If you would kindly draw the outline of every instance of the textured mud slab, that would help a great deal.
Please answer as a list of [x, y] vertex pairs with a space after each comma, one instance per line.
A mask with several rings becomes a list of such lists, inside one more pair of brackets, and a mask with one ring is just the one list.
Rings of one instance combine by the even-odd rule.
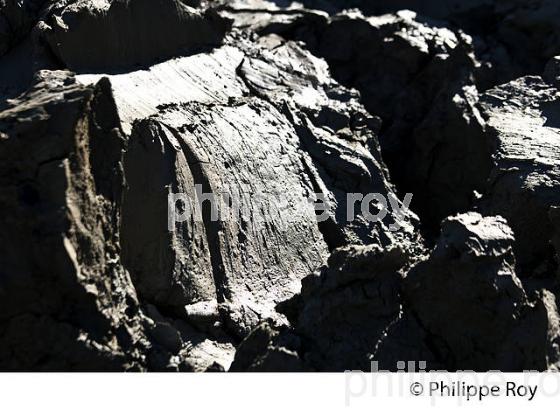
[[188, 57], [175, 58], [165, 62], [153, 65], [146, 69], [111, 75], [105, 74], [80, 74], [77, 79], [84, 84], [95, 84], [106, 75], [110, 80], [117, 104], [117, 108], [125, 131], [130, 134], [133, 122], [158, 113], [158, 107], [170, 104], [184, 103], [194, 101], [202, 103], [227, 103], [229, 98], [242, 96], [248, 91], [241, 80], [237, 77], [236, 70], [245, 56], [239, 50], [230, 46], [224, 46], [209, 53], [199, 54]]
[[[2, 231], [2, 329], [0, 362], [3, 369], [70, 370], [116, 370], [175, 367], [203, 369], [217, 361], [203, 354], [194, 365], [183, 357], [191, 348], [187, 343], [200, 345], [200, 334], [185, 325], [190, 334], [183, 344], [179, 331], [159, 318], [152, 319], [142, 311], [133, 281], [120, 262], [119, 231], [124, 180], [122, 156], [126, 141], [122, 132], [108, 81], [104, 80], [94, 87], [80, 86], [72, 74], [60, 70], [37, 73], [36, 83], [28, 93], [11, 102], [12, 107], [1, 113], [2, 206], [7, 212]], [[213, 350], [224, 350], [221, 355], [227, 357], [232, 348], [227, 338]], [[151, 317], [155, 310], [148, 308]]]
[[[560, 242], [560, 69], [558, 44], [560, 13], [556, 1], [537, 0], [529, 7], [515, 0], [429, 1], [271, 1], [101, 0], [0, 1], [0, 200], [4, 216], [0, 229], [0, 370], [275, 371], [336, 371], [378, 368], [396, 370], [399, 361], [425, 361], [429, 369], [466, 370], [546, 370], [560, 367], [560, 318], [557, 307]], [[386, 204], [354, 200], [375, 193], [386, 198]], [[370, 216], [387, 210], [386, 218], [377, 221]]]
[[559, 90], [538, 77], [524, 77], [490, 90], [481, 97], [482, 113], [487, 117], [488, 132], [495, 140], [496, 147], [494, 155], [495, 167], [489, 177], [487, 193], [482, 199], [481, 208], [490, 213], [502, 215], [508, 220], [516, 235], [516, 255], [523, 268], [525, 274], [538, 274], [548, 271], [552, 262], [552, 248], [550, 243], [553, 230], [549, 217], [549, 208], [558, 204], [558, 196], [560, 192], [560, 133], [558, 120], [560, 113]]
[[[280, 25], [272, 21], [264, 27], [254, 27], [230, 7], [224, 14], [233, 18], [238, 25], [250, 27], [264, 33], [273, 32], [285, 37], [304, 41], [313, 52], [327, 60], [334, 76], [340, 83], [359, 89], [366, 108], [381, 117], [380, 142], [383, 156], [400, 191], [414, 193], [413, 206], [422, 218], [425, 226], [436, 231], [442, 218], [455, 212], [467, 210], [473, 201], [473, 190], [483, 187], [491, 164], [490, 152], [485, 143], [484, 123], [477, 108], [478, 96], [475, 77], [480, 76], [480, 64], [475, 57], [472, 38], [459, 31], [448, 28], [441, 22], [427, 20], [411, 11], [401, 11], [395, 14], [367, 17], [358, 11], [344, 12], [317, 20], [297, 11], [299, 23]], [[273, 16], [279, 18], [283, 15], [275, 12]], [[292, 18], [294, 11], [284, 18]]]
[[1, 367], [8, 369], [34, 368], [39, 369], [67, 368], [71, 369], [122, 368], [133, 367], [140, 354], [133, 344], [143, 345], [142, 316], [138, 315], [138, 302], [128, 275], [119, 263], [118, 230], [120, 193], [123, 187], [123, 176], [120, 158], [125, 141], [120, 131], [108, 82], [100, 83], [97, 88], [79, 86], [72, 75], [65, 72], [39, 72], [35, 86], [13, 103], [13, 107], [2, 112], [2, 208], [7, 212], [2, 231], [2, 314], [3, 322]]
[[[141, 280], [140, 292], [147, 298], [182, 309], [187, 305], [206, 300], [217, 301], [229, 326], [238, 334], [244, 335], [264, 317], [275, 316], [274, 305], [299, 291], [299, 280], [321, 266], [327, 253], [327, 247], [316, 222], [312, 205], [306, 200], [313, 197], [313, 190], [298, 151], [300, 143], [290, 123], [269, 104], [258, 100], [249, 100], [233, 106], [208, 106], [192, 104], [170, 109], [135, 126], [125, 164], [127, 174], [131, 176], [129, 193], [125, 193], [123, 243], [128, 268]], [[169, 243], [156, 241], [161, 231], [167, 237], [167, 190], [186, 193], [192, 205], [199, 204], [194, 184], [201, 186], [203, 194], [214, 193], [220, 200], [216, 207], [225, 214], [219, 222], [212, 220], [212, 204], [204, 203], [194, 221], [185, 226], [177, 225], [178, 231]], [[160, 224], [152, 230], [144, 225], [143, 221], [152, 219], [154, 208], [163, 208]], [[240, 201], [240, 215], [233, 214], [227, 199], [222, 198], [223, 193], [232, 194], [232, 200]], [[160, 257], [165, 250], [172, 252], [175, 266], [165, 269]], [[171, 184], [153, 172], [158, 169], [167, 169], [171, 177], [180, 176], [180, 180]], [[185, 288], [178, 298], [164, 292], [168, 286], [173, 293], [174, 285]], [[167, 271], [171, 277], [158, 285], [157, 269]], [[144, 201], [157, 193], [161, 195], [149, 202]]]

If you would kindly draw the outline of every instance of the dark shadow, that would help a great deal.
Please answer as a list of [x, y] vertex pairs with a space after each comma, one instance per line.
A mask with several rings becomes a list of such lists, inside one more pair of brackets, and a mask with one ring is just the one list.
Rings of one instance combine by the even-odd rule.
[[556, 128], [560, 129], [560, 100], [556, 100], [545, 104], [541, 107], [543, 115], [546, 119], [544, 125], [548, 127]]

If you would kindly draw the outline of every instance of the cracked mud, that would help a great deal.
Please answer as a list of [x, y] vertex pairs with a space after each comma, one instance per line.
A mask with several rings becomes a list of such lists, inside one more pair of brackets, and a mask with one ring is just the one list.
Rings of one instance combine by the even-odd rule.
[[[383, 369], [396, 370], [398, 361], [425, 361], [430, 370], [550, 370], [560, 368], [560, 315], [558, 311], [560, 246], [560, 8], [558, 1], [477, 0], [459, 1], [216, 0], [0, 0], [0, 345], [0, 370], [69, 371], [324, 371], [369, 370], [373, 360]], [[231, 189], [250, 198], [241, 219], [216, 220], [208, 203], [193, 217], [168, 230], [168, 193], [184, 192], [196, 201], [195, 185], [214, 195]], [[394, 199], [403, 213], [399, 222], [394, 214], [374, 223], [359, 206], [353, 219], [346, 218], [351, 196], [373, 193]], [[328, 204], [326, 217], [320, 219], [313, 204], [321, 198]], [[406, 193], [413, 194], [410, 209], [404, 206]]]

